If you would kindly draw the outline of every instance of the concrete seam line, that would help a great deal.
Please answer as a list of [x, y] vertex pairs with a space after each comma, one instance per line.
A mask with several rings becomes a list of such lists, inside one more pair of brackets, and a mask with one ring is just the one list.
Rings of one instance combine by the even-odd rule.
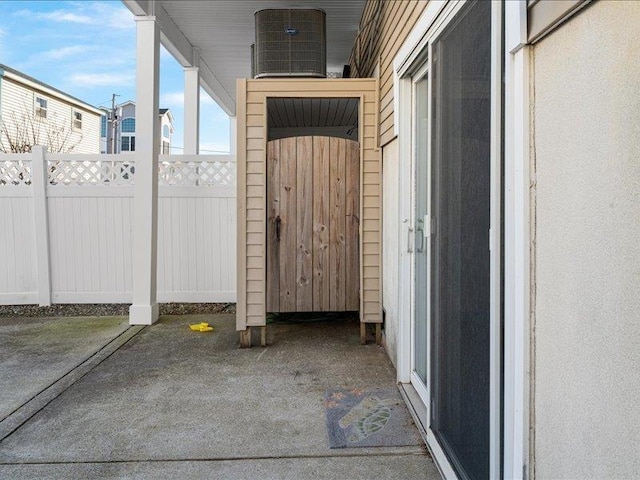
[[[335, 455], [327, 454], [319, 454], [270, 456], [203, 458], [169, 459], [120, 460], [67, 461], [21, 462], [0, 462], [0, 466], [34, 465], [80, 465], [85, 464], [89, 465], [114, 464], [164, 463], [199, 462], [221, 462], [242, 461], [287, 460], [297, 460], [333, 458], [333, 459], [371, 457], [372, 453], [364, 453]], [[413, 450], [408, 452], [398, 452], [376, 453], [375, 457], [395, 457], [422, 456], [431, 458], [427, 451], [417, 451]]]
[[84, 357], [73, 367], [59, 378], [53, 381], [34, 394], [27, 400], [8, 414], [3, 417], [0, 421], [0, 426], [7, 419], [17, 412], [27, 404], [51, 388], [75, 370], [90, 360], [103, 350], [130, 330], [130, 327], [127, 328], [101, 346], [94, 352]]
[[126, 344], [146, 327], [130, 327], [109, 342], [57, 380], [24, 403], [5, 418], [0, 421], [0, 442], [7, 438], [50, 403], [108, 358], [120, 348]]

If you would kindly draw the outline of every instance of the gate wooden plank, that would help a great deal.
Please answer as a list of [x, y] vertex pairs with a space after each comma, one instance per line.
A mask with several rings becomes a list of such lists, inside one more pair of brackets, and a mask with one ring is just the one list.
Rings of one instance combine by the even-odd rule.
[[278, 312], [280, 309], [280, 269], [279, 246], [276, 237], [276, 219], [280, 214], [280, 203], [279, 199], [280, 191], [280, 140], [268, 141], [267, 150], [267, 272], [266, 287], [267, 291], [266, 306], [266, 312]]
[[312, 258], [312, 251], [313, 233], [312, 229], [313, 211], [313, 147], [312, 136], [296, 137], [297, 147], [297, 184], [296, 188], [297, 200], [297, 210], [296, 233], [297, 237], [296, 248], [296, 282], [297, 286], [296, 297], [297, 311], [313, 311]]
[[345, 217], [346, 210], [345, 206], [346, 196], [345, 186], [346, 162], [346, 140], [332, 137], [330, 141], [330, 266], [330, 286], [331, 290], [330, 301], [330, 311], [344, 311], [346, 306], [345, 283], [346, 278]]
[[296, 264], [295, 257], [296, 247], [297, 193], [296, 184], [297, 180], [296, 143], [295, 137], [280, 140], [280, 215], [281, 219], [279, 248], [280, 252], [280, 312], [291, 312], [296, 311]]
[[[298, 137], [271, 141], [267, 147], [267, 312], [358, 310], [360, 293], [359, 226], [360, 222], [360, 152], [358, 143], [349, 140], [325, 137]], [[276, 239], [276, 219], [280, 215], [280, 242]]]
[[351, 311], [359, 311], [360, 272], [359, 263], [359, 234], [360, 212], [360, 151], [358, 142], [346, 140], [346, 147], [346, 259], [346, 310]]
[[329, 137], [313, 137], [313, 156], [314, 160], [313, 169], [314, 182], [313, 201], [313, 307], [314, 311], [330, 311], [330, 304], [329, 229], [329, 215], [330, 207], [329, 184], [329, 169], [330, 165], [329, 154]]

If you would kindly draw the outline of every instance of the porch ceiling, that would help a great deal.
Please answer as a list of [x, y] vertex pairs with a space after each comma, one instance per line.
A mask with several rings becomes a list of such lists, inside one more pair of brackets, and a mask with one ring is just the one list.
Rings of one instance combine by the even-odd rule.
[[249, 78], [251, 69], [250, 46], [254, 41], [254, 11], [266, 8], [320, 8], [326, 11], [327, 45], [327, 71], [342, 71], [342, 66], [348, 62], [366, 0], [300, 0], [296, 1], [278, 0], [219, 0], [207, 2], [196, 0], [123, 0], [124, 4], [136, 15], [155, 14], [160, 23], [163, 44], [184, 67], [194, 65], [193, 47], [200, 49], [200, 71], [203, 88], [231, 115], [235, 115], [235, 83], [237, 78]]

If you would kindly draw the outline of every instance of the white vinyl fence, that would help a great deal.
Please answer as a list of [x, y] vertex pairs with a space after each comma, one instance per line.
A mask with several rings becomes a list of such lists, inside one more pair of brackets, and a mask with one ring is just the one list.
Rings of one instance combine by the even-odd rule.
[[[37, 147], [32, 154], [0, 154], [0, 304], [99, 303], [126, 303], [132, 300], [132, 233], [135, 166], [133, 155], [87, 155], [49, 154]], [[230, 156], [214, 155], [162, 156], [159, 162], [158, 247], [158, 302], [234, 302], [236, 295], [236, 220], [235, 163]]]

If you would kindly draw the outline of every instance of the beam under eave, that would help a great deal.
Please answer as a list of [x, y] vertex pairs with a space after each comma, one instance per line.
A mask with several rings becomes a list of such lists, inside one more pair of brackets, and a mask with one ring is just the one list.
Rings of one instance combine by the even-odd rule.
[[193, 44], [187, 38], [175, 23], [171, 17], [161, 5], [156, 5], [156, 16], [161, 28], [161, 42], [165, 47], [183, 67], [188, 67], [195, 66], [193, 60]]
[[136, 16], [140, 16], [147, 15], [149, 8], [149, 4], [148, 0], [122, 0], [122, 3]]
[[[160, 1], [155, 4], [154, 14], [161, 28], [161, 43], [178, 62], [184, 67], [195, 67], [193, 57], [193, 45], [175, 23], [171, 17], [162, 6]], [[202, 59], [199, 64], [200, 72], [201, 86], [228, 115], [234, 116], [236, 107], [234, 98], [226, 91], [216, 77], [212, 70]], [[150, 15], [150, 6], [148, 0], [122, 0], [125, 6], [135, 15]]]
[[183, 67], [189, 67], [198, 66], [200, 70], [200, 77], [202, 86], [205, 90], [218, 104], [228, 115], [235, 115], [235, 101], [223, 87], [205, 61], [200, 58], [197, 66], [193, 57], [194, 45], [189, 41], [164, 8], [156, 6], [156, 16], [159, 22], [161, 29], [161, 42], [165, 47]]
[[235, 101], [229, 93], [224, 89], [207, 64], [203, 61], [200, 62], [200, 72], [202, 87], [223, 110], [230, 116], [236, 116], [236, 105]]

